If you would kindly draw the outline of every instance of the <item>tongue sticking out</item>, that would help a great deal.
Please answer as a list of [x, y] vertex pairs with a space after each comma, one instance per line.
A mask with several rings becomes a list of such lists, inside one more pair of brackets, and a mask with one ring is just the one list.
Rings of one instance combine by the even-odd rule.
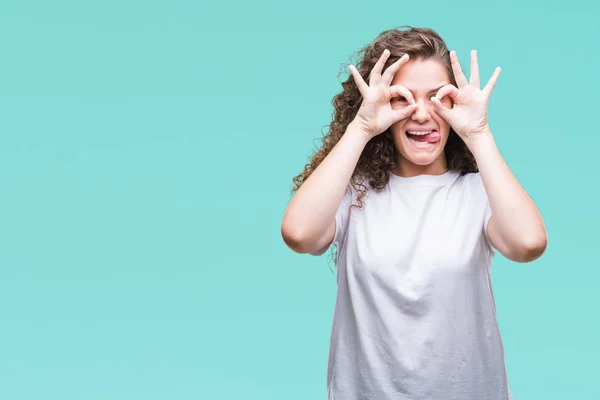
[[440, 140], [441, 135], [437, 131], [433, 131], [429, 133], [424, 135], [419, 135], [411, 134], [407, 133], [408, 138], [417, 141], [423, 142], [434, 143]]

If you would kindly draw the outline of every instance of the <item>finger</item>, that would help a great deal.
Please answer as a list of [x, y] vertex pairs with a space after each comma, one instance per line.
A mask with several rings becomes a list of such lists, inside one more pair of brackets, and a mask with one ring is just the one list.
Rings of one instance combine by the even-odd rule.
[[410, 55], [406, 54], [399, 59], [390, 66], [387, 68], [382, 77], [382, 81], [387, 85], [391, 84], [392, 81], [395, 75], [402, 65], [407, 64], [405, 63], [409, 61], [409, 56]]
[[415, 102], [414, 98], [412, 94], [406, 87], [399, 85], [394, 85], [389, 88], [389, 98], [391, 99], [397, 97], [401, 97], [399, 96], [405, 97], [410, 104], [414, 104]]
[[437, 97], [432, 97], [431, 101], [433, 105], [435, 112], [440, 115], [443, 119], [450, 123], [451, 118], [451, 114], [450, 109], [449, 109], [443, 105]]
[[441, 101], [444, 97], [448, 96], [449, 97], [455, 102], [457, 98], [460, 90], [453, 85], [452, 84], [448, 84], [439, 89], [435, 97], [439, 100]]
[[478, 88], [480, 87], [480, 77], [478, 63], [477, 54], [476, 50], [472, 50], [470, 56], [471, 56], [470, 63], [470, 83]]
[[450, 52], [450, 56], [451, 64], [457, 84], [458, 87], [460, 88], [465, 86], [469, 84], [463, 72], [459, 62], [455, 51], [454, 50]]
[[[371, 77], [376, 79], [380, 77], [384, 66], [388, 58], [389, 58], [390, 52], [389, 50], [385, 49], [383, 53], [377, 62], [374, 66], [371, 72]], [[372, 78], [371, 81], [372, 83]]]
[[349, 68], [351, 73], [358, 88], [362, 96], [365, 97], [367, 91], [369, 87], [368, 86], [354, 65], [349, 65], [348, 69]]
[[494, 72], [492, 76], [484, 88], [483, 91], [486, 95], [489, 98], [495, 86], [501, 72], [501, 67], [497, 67]]
[[418, 107], [417, 103], [413, 103], [401, 109], [397, 110], [392, 113], [392, 124], [396, 122], [400, 121], [408, 117], [414, 113]]

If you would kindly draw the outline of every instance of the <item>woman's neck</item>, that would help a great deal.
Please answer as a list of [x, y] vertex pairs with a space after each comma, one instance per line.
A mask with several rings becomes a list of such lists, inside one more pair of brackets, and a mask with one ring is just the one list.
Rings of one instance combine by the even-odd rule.
[[396, 163], [396, 168], [394, 173], [399, 176], [404, 177], [412, 177], [422, 175], [441, 175], [447, 172], [448, 170], [445, 160], [445, 157], [442, 156], [432, 163], [427, 165], [417, 165], [402, 157]]

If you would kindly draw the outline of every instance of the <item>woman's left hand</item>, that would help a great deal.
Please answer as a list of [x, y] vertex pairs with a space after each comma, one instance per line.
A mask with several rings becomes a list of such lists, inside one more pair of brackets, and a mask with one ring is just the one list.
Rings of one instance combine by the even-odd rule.
[[[468, 82], [460, 65], [455, 51], [450, 52], [451, 63], [458, 88], [450, 84], [443, 87], [439, 90], [436, 96], [431, 99], [435, 110], [440, 116], [446, 120], [467, 145], [473, 138], [490, 132], [488, 121], [488, 102], [501, 71], [501, 67], [497, 67], [485, 87], [480, 90], [480, 83], [479, 70], [476, 50], [471, 50], [470, 78]], [[453, 101], [453, 106], [450, 110], [439, 101], [448, 95]]]

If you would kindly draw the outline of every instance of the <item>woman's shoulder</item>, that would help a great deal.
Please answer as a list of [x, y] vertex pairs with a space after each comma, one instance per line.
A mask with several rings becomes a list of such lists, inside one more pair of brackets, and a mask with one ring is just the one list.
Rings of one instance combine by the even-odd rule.
[[456, 181], [462, 192], [469, 195], [483, 198], [487, 198], [487, 196], [483, 180], [481, 174], [478, 172], [468, 172], [466, 173], [462, 173]]
[[483, 183], [481, 175], [479, 172], [462, 172], [464, 173], [460, 173], [459, 178], [458, 176], [457, 182], [459, 182], [463, 185], [476, 188], [483, 186]]

